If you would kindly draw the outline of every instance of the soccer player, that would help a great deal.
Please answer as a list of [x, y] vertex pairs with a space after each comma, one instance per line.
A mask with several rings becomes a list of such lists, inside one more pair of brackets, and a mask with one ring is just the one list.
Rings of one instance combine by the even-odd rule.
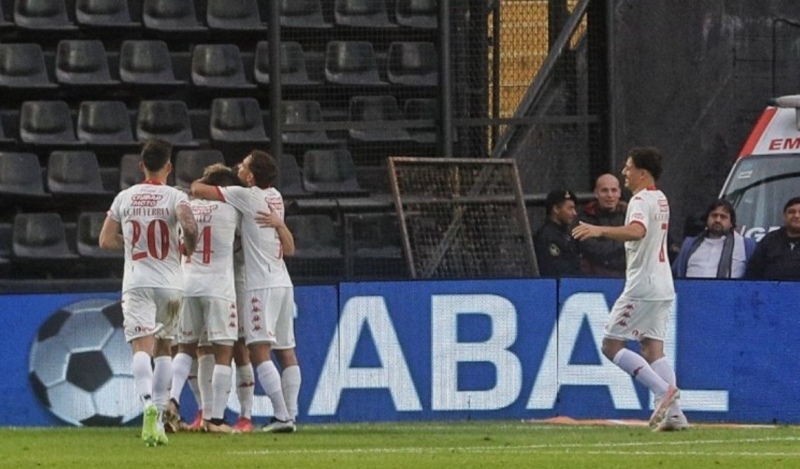
[[[266, 152], [254, 150], [240, 163], [238, 173], [240, 180], [248, 187], [217, 187], [198, 181], [192, 182], [191, 191], [194, 196], [212, 200], [221, 200], [231, 204], [242, 213], [241, 234], [245, 260], [246, 281], [248, 308], [245, 312], [245, 337], [259, 382], [272, 403], [274, 411], [273, 420], [262, 429], [267, 432], [294, 432], [296, 428], [284, 396], [281, 375], [271, 359], [271, 353], [274, 348], [278, 356], [284, 358], [287, 367], [296, 367], [297, 373], [286, 377], [294, 381], [289, 384], [289, 392], [299, 388], [300, 375], [294, 350], [295, 342], [293, 327], [294, 302], [292, 282], [283, 259], [284, 250], [290, 254], [294, 251], [293, 239], [282, 221], [284, 216], [284, 204], [280, 192], [272, 186], [278, 174], [277, 162]], [[277, 218], [275, 227], [260, 228], [256, 219], [259, 211], [274, 214]]]
[[[231, 206], [221, 202], [194, 198], [190, 203], [199, 231], [198, 245], [193, 255], [184, 259], [184, 301], [179, 324], [179, 351], [173, 362], [172, 400], [177, 404], [184, 385], [189, 375], [193, 358], [197, 352], [198, 344], [210, 343], [213, 349], [214, 365], [211, 380], [212, 396], [201, 395], [205, 431], [217, 433], [230, 433], [233, 429], [223, 421], [232, 382], [232, 372], [231, 363], [234, 343], [237, 339], [238, 329], [233, 264], [233, 244], [240, 216], [238, 211]], [[239, 179], [229, 167], [219, 164], [206, 167], [202, 180], [207, 183], [218, 186], [239, 185]]]
[[255, 379], [253, 369], [245, 339], [244, 321], [246, 312], [249, 308], [246, 284], [244, 255], [240, 237], [236, 238], [234, 245], [234, 274], [239, 328], [237, 341], [234, 345], [233, 355], [236, 368], [236, 384], [237, 396], [240, 406], [239, 417], [233, 428], [236, 433], [249, 433], [253, 431], [252, 414], [254, 399]]
[[[603, 354], [617, 365], [651, 390], [655, 396], [656, 408], [648, 422], [654, 431], [677, 430], [687, 428], [686, 420], [677, 403], [680, 396], [672, 364], [664, 356], [663, 345], [669, 314], [676, 296], [667, 251], [667, 235], [670, 212], [667, 197], [654, 186], [662, 172], [662, 155], [657, 149], [650, 147], [637, 147], [630, 150], [623, 172], [626, 186], [634, 193], [626, 212], [626, 220], [624, 226], [599, 226], [581, 222], [573, 231], [574, 238], [580, 240], [602, 237], [625, 242], [626, 254], [626, 280], [624, 290], [614, 305], [605, 328], [605, 335], [602, 345]], [[641, 355], [626, 348], [627, 340], [637, 340], [641, 348]]]
[[[133, 353], [132, 366], [136, 389], [144, 408], [142, 437], [148, 447], [168, 442], [163, 426], [162, 417], [167, 407], [172, 370], [170, 348], [181, 306], [183, 287], [180, 249], [187, 256], [194, 252], [198, 235], [197, 227], [186, 194], [164, 184], [171, 169], [172, 144], [158, 140], [148, 140], [143, 145], [140, 165], [146, 180], [120, 192], [114, 199], [99, 236], [99, 246], [104, 249], [124, 249], [125, 254], [122, 293], [123, 326], [126, 339], [131, 344]], [[155, 367], [151, 368], [152, 356]]]

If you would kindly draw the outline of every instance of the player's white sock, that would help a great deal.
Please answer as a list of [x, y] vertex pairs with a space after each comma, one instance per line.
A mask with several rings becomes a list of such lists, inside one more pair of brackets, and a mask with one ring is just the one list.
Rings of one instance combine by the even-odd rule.
[[223, 419], [232, 383], [232, 368], [229, 366], [215, 364], [213, 371], [212, 384], [213, 390], [212, 411], [210, 417], [212, 419]]
[[132, 364], [132, 369], [136, 391], [142, 403], [146, 406], [152, 400], [153, 376], [153, 370], [151, 364], [151, 359], [150, 355], [140, 350], [133, 355]]
[[622, 369], [631, 375], [653, 392], [657, 399], [664, 395], [669, 388], [669, 384], [660, 377], [655, 372], [641, 355], [624, 348], [614, 356], [613, 362]]
[[291, 420], [286, 408], [286, 404], [283, 396], [280, 375], [275, 365], [271, 360], [267, 360], [257, 366], [256, 371], [260, 384], [271, 401], [274, 409], [274, 417], [280, 420], [284, 421]]
[[194, 398], [199, 410], [201, 407], [202, 400], [197, 376], [198, 372], [198, 360], [193, 358], [191, 364], [189, 374], [187, 379], [187, 383], [189, 386]]
[[211, 415], [213, 402], [213, 389], [212, 385], [213, 371], [215, 360], [213, 354], [208, 354], [198, 357], [198, 386], [200, 390], [201, 400], [199, 406], [202, 410], [204, 418], [207, 416]]
[[251, 419], [254, 397], [254, 390], [255, 386], [253, 369], [252, 364], [249, 363], [245, 365], [237, 367], [236, 371], [237, 391], [237, 395], [240, 405], [240, 417]]
[[173, 372], [170, 393], [170, 398], [179, 404], [182, 391], [189, 376], [193, 360], [191, 356], [180, 351], [173, 359], [172, 364], [172, 370]]
[[281, 377], [282, 387], [282, 391], [289, 415], [293, 420], [296, 419], [298, 411], [298, 399], [301, 382], [301, 374], [299, 366], [293, 365], [284, 369]]
[[168, 356], [160, 356], [154, 358], [153, 387], [153, 401], [160, 412], [166, 411], [170, 393], [169, 387], [172, 379], [172, 357]]
[[[655, 373], [670, 385], [676, 386], [676, 377], [672, 363], [665, 357], [663, 357], [650, 364]], [[681, 414], [679, 399], [674, 402], [667, 413], [670, 415], [674, 415]]]

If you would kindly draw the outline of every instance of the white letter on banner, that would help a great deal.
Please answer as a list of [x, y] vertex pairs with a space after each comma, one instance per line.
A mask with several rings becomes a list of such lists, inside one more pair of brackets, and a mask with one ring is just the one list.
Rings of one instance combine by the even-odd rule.
[[[432, 410], [491, 410], [503, 408], [513, 403], [519, 396], [522, 384], [522, 367], [518, 357], [507, 349], [515, 342], [517, 334], [517, 313], [513, 304], [505, 298], [495, 295], [432, 295]], [[492, 389], [476, 391], [458, 391], [458, 366], [459, 362], [487, 362], [494, 365], [497, 379]], [[478, 314], [487, 315], [491, 319], [490, 337], [485, 342], [459, 343], [457, 336], [458, 315]]]
[[[602, 357], [600, 348], [604, 334], [604, 326], [610, 313], [603, 293], [577, 293], [569, 297], [562, 307], [556, 328], [551, 335], [542, 363], [527, 405], [527, 409], [553, 409], [560, 387], [564, 385], [604, 385], [608, 387], [615, 409], [642, 409], [640, 404], [631, 377], [611, 362]], [[569, 363], [578, 338], [584, 317], [588, 320], [601, 365], [578, 365]]]
[[[373, 389], [388, 388], [397, 411], [421, 411], [422, 407], [385, 302], [382, 296], [352, 297], [344, 305], [338, 327], [334, 334], [309, 410], [309, 416], [324, 415], [335, 415], [343, 389]], [[381, 363], [381, 368], [353, 368], [349, 366], [352, 361], [360, 335], [364, 327], [369, 327], [375, 341], [374, 345]]]

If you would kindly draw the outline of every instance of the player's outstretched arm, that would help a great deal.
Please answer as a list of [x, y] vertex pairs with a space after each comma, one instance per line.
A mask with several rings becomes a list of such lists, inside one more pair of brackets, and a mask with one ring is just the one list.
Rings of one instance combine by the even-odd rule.
[[225, 201], [218, 186], [210, 185], [205, 183], [200, 180], [196, 180], [191, 185], [190, 191], [193, 197], [209, 200]]
[[572, 236], [577, 240], [581, 240], [600, 237], [604, 237], [618, 241], [632, 241], [641, 240], [646, 235], [646, 230], [644, 226], [637, 222], [622, 226], [599, 226], [581, 222], [572, 231]]
[[124, 240], [120, 228], [120, 223], [109, 216], [107, 216], [105, 220], [99, 236], [99, 247], [108, 250], [120, 250], [124, 249]]
[[176, 212], [179, 223], [182, 229], [183, 236], [184, 254], [190, 256], [195, 252], [198, 236], [198, 229], [197, 224], [191, 209], [188, 203], [179, 203], [176, 208]]
[[264, 228], [270, 227], [275, 228], [282, 246], [282, 251], [284, 256], [293, 256], [295, 252], [295, 244], [293, 235], [286, 225], [283, 219], [279, 216], [271, 212], [257, 211], [255, 219], [259, 227]]

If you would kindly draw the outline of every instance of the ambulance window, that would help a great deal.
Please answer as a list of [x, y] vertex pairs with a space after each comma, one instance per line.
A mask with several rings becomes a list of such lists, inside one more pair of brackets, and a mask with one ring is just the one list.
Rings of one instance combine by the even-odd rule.
[[766, 157], [750, 157], [740, 161], [733, 169], [723, 196], [732, 202], [736, 210], [738, 226], [743, 235], [759, 240], [766, 232], [779, 228], [783, 222], [782, 208], [789, 199], [800, 194], [800, 155], [782, 155]]

